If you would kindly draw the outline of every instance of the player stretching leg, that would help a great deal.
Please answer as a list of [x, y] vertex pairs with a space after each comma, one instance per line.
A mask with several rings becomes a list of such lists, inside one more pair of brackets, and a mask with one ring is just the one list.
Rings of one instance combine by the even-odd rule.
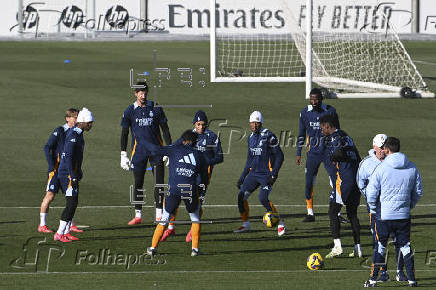
[[[208, 120], [206, 114], [200, 109], [195, 115], [193, 121], [194, 127], [193, 132], [196, 132], [198, 135], [198, 139], [195, 147], [194, 148], [201, 152], [204, 152], [204, 156], [208, 165], [207, 170], [207, 174], [208, 178], [206, 186], [208, 186], [211, 179], [213, 169], [216, 164], [223, 162], [223, 156], [221, 144], [219, 138], [215, 133], [208, 129]], [[175, 227], [174, 223], [170, 223], [168, 227], [165, 231], [160, 241], [161, 242], [165, 241], [169, 236], [175, 235]], [[199, 188], [200, 192], [200, 217], [202, 217], [203, 213], [202, 205], [204, 201], [206, 193], [205, 188], [201, 187]], [[191, 242], [192, 238], [190, 230], [186, 236], [186, 242]], [[172, 220], [175, 220], [175, 216], [177, 215], [177, 210]], [[197, 184], [202, 184], [199, 180]], [[198, 175], [198, 180], [200, 177]]]
[[183, 133], [181, 143], [178, 142], [169, 146], [160, 147], [150, 143], [148, 145], [151, 150], [154, 154], [162, 156], [164, 155], [169, 157], [169, 186], [168, 191], [165, 195], [165, 200], [163, 213], [161, 221], [156, 227], [152, 240], [151, 247], [147, 248], [147, 254], [152, 256], [156, 254], [158, 245], [166, 226], [174, 214], [182, 199], [191, 218], [192, 248], [191, 256], [195, 256], [199, 255], [200, 222], [200, 213], [198, 186], [198, 175], [202, 183], [207, 182], [207, 164], [205, 160], [204, 155], [194, 148], [197, 138], [197, 134], [191, 130], [188, 130]]
[[[242, 225], [233, 232], [238, 233], [246, 232], [250, 230], [248, 198], [252, 192], [260, 186], [259, 200], [268, 212], [272, 212], [277, 214], [277, 210], [269, 200], [269, 196], [273, 185], [277, 179], [279, 170], [283, 162], [284, 158], [283, 152], [280, 148], [278, 138], [269, 130], [262, 127], [263, 119], [260, 112], [254, 111], [249, 118], [251, 134], [248, 139], [248, 148], [246, 164], [241, 176], [236, 185], [240, 190], [238, 194], [238, 206], [242, 221]], [[281, 236], [286, 233], [286, 229], [283, 220], [280, 220], [278, 227], [278, 235]]]
[[[148, 88], [146, 82], [140, 82], [136, 83], [143, 88], [136, 88], [134, 94], [137, 100], [125, 110], [121, 122], [122, 131], [121, 134], [121, 160], [120, 164], [123, 170], [132, 170], [134, 177], [134, 198], [137, 202], [143, 200], [143, 193], [144, 177], [148, 160], [152, 166], [156, 184], [164, 184], [164, 164], [161, 157], [152, 155], [144, 146], [144, 142], [150, 142], [161, 147], [162, 141], [160, 129], [162, 129], [163, 136], [167, 145], [171, 143], [171, 137], [167, 123], [167, 119], [162, 108], [155, 106], [154, 102], [147, 100]], [[155, 218], [160, 220], [162, 213], [163, 197], [160, 193], [159, 188], [155, 187], [154, 198], [155, 196], [155, 205], [156, 209]], [[135, 204], [135, 217], [128, 222], [128, 226], [142, 223], [142, 204]], [[132, 146], [131, 161], [127, 156], [126, 148], [127, 148], [129, 129], [131, 130], [132, 135], [132, 139], [131, 148]]]
[[359, 163], [361, 160], [358, 152], [351, 137], [341, 130], [336, 128], [335, 118], [330, 115], [326, 115], [320, 118], [320, 126], [323, 134], [326, 138], [325, 146], [330, 160], [335, 164], [337, 172], [336, 175], [336, 187], [330, 198], [329, 210], [330, 226], [332, 235], [334, 242], [334, 246], [329, 254], [326, 255], [326, 258], [332, 258], [341, 255], [343, 251], [340, 236], [340, 229], [341, 223], [339, 219], [338, 214], [345, 204], [348, 218], [350, 220], [356, 253], [361, 253], [360, 234], [360, 223], [357, 215], [357, 211], [360, 201], [360, 193], [357, 186], [356, 177]]
[[66, 123], [62, 126], [57, 127], [50, 136], [44, 147], [44, 151], [48, 164], [48, 178], [45, 196], [41, 204], [40, 215], [40, 223], [38, 227], [38, 232], [47, 233], [52, 233], [53, 231], [47, 227], [46, 221], [50, 203], [53, 201], [55, 195], [59, 190], [60, 186], [58, 178], [58, 170], [61, 154], [63, 149], [66, 135], [69, 129], [75, 126], [78, 112], [76, 108], [71, 108], [66, 111], [65, 116]]
[[62, 213], [58, 230], [54, 236], [54, 240], [62, 242], [69, 242], [79, 239], [70, 233], [72, 221], [78, 204], [79, 183], [83, 175], [82, 171], [83, 155], [85, 143], [83, 136], [83, 131], [90, 131], [93, 125], [94, 119], [93, 115], [87, 108], [83, 108], [78, 114], [76, 127], [71, 129], [66, 136], [64, 148], [61, 157], [58, 176], [60, 184], [66, 198], [66, 206]]

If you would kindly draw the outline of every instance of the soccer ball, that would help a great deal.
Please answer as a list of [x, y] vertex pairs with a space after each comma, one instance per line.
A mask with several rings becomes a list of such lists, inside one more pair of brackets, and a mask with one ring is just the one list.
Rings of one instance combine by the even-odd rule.
[[324, 265], [322, 256], [318, 253], [312, 253], [307, 259], [307, 267], [311, 270], [318, 270], [322, 268], [323, 266]]
[[269, 212], [267, 212], [263, 217], [263, 223], [269, 228], [276, 227], [279, 222], [279, 217], [277, 213]]

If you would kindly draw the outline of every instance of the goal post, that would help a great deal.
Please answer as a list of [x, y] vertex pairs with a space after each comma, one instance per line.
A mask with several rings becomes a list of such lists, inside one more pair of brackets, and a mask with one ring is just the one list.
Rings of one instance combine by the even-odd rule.
[[[364, 14], [357, 11], [355, 15], [345, 15], [343, 22], [335, 28], [333, 22], [337, 17], [334, 2], [345, 5], [346, 0], [297, 0], [293, 1], [281, 0], [210, 0], [210, 76], [212, 82], [306, 82], [306, 99], [313, 83], [328, 90], [332, 97], [345, 98], [357, 98], [398, 97], [402, 95], [422, 97], [434, 97], [433, 93], [429, 91], [423, 79], [399, 38], [390, 19], [391, 11], [387, 8], [382, 9], [376, 0], [356, 0], [356, 5], [347, 7], [359, 7], [359, 2], [372, 3]], [[325, 19], [334, 19], [326, 25]], [[321, 14], [331, 16], [322, 18]], [[354, 22], [351, 26], [351, 17]]]

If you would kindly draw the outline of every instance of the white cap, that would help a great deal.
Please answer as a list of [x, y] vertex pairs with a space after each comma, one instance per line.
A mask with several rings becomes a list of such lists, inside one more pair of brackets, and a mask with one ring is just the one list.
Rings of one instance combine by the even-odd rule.
[[259, 111], [255, 111], [251, 113], [249, 120], [249, 122], [258, 122], [263, 123], [263, 119], [262, 115]]
[[374, 145], [380, 148], [383, 147], [384, 144], [387, 138], [387, 135], [383, 134], [377, 134], [373, 139], [373, 147]]
[[81, 111], [78, 113], [77, 122], [93, 122], [94, 120], [94, 118], [91, 111], [90, 112], [87, 108], [83, 107]]

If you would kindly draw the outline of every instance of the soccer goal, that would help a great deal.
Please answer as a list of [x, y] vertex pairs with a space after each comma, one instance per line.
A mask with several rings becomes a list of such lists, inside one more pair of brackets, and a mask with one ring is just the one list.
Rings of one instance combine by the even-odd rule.
[[376, 1], [357, 1], [350, 7], [349, 1], [309, 0], [210, 0], [210, 15], [210, 69], [212, 82], [306, 82], [306, 99], [313, 83], [323, 88], [330, 97], [346, 98], [435, 97], [430, 91], [399, 38], [390, 20], [392, 9], [381, 5]]

